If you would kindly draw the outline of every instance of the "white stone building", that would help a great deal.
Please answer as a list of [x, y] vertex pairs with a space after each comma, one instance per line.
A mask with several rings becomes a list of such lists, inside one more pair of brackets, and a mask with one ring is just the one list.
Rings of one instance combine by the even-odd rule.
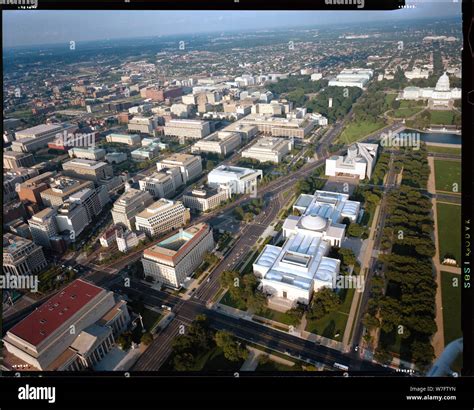
[[340, 156], [334, 155], [326, 159], [326, 163], [325, 174], [328, 176], [350, 176], [357, 177], [362, 180], [366, 178], [370, 179], [376, 162], [377, 157], [378, 145], [376, 144], [362, 143], [356, 143], [348, 147], [348, 153], [344, 156]]
[[348, 195], [325, 191], [316, 191], [314, 195], [301, 195], [294, 206], [301, 216], [288, 216], [283, 226], [283, 235], [286, 240], [283, 246], [266, 245], [264, 249], [253, 265], [254, 273], [261, 281], [261, 290], [270, 296], [272, 302], [288, 309], [294, 306], [296, 302], [309, 304], [313, 292], [323, 287], [334, 288], [340, 267], [340, 260], [327, 257], [331, 246], [340, 246], [343, 240], [346, 226], [340, 223], [345, 216], [355, 221], [359, 212], [360, 203], [348, 200]]
[[262, 171], [258, 169], [252, 169], [240, 167], [224, 165], [220, 165], [208, 174], [208, 184], [210, 187], [217, 188], [228, 189], [231, 194], [240, 194], [256, 192], [257, 182], [259, 178], [261, 179], [263, 175]]
[[257, 142], [247, 149], [242, 151], [242, 157], [255, 159], [261, 162], [268, 162], [280, 163], [285, 156], [293, 149], [293, 142], [291, 139], [287, 139], [272, 137], [262, 137]]

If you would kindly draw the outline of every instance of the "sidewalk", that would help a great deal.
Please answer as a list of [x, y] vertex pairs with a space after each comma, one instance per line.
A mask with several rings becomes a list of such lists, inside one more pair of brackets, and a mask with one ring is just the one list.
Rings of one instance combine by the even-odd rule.
[[[431, 197], [432, 207], [432, 212], [434, 224], [434, 232], [433, 230], [435, 245], [435, 254], [432, 259], [435, 270], [435, 274], [437, 286], [435, 298], [436, 311], [435, 320], [437, 326], [437, 330], [432, 339], [432, 343], [434, 350], [435, 357], [439, 357], [444, 349], [444, 328], [442, 307], [441, 276], [438, 233], [437, 216], [437, 206], [436, 197]], [[434, 157], [428, 157], [428, 163], [430, 168], [430, 172], [427, 184], [428, 193], [436, 194], [435, 177]]]
[[[374, 243], [375, 233], [379, 218], [380, 209], [380, 205], [377, 205], [372, 222], [365, 252], [361, 264], [360, 274], [363, 275], [365, 280], [368, 274], [368, 270], [374, 247]], [[351, 332], [353, 327], [354, 321], [357, 316], [361, 299], [365, 291], [362, 292], [355, 291], [345, 330], [342, 341], [344, 346], [349, 347], [352, 342]]]

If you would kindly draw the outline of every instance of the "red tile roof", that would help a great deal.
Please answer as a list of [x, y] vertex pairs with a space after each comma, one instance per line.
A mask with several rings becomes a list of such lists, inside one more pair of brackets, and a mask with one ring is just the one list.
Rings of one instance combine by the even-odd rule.
[[64, 323], [91, 301], [94, 297], [98, 295], [103, 289], [90, 283], [77, 279], [61, 291], [52, 297], [29, 315], [9, 330], [9, 332], [31, 344], [36, 346], [47, 338], [59, 328]]

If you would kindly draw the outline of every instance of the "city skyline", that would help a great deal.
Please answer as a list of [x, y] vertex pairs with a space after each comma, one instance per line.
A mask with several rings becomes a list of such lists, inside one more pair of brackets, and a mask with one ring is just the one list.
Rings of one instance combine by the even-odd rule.
[[[52, 45], [72, 41], [86, 41], [115, 40], [162, 36], [201, 34], [218, 32], [268, 30], [282, 28], [326, 27], [330, 25], [351, 24], [374, 21], [402, 21], [420, 19], [452, 18], [460, 16], [460, 3], [418, 3], [418, 8], [395, 10], [391, 12], [381, 11], [358, 11], [356, 17], [352, 11], [306, 11], [302, 12], [272, 11], [125, 11], [45, 11], [41, 10], [7, 11], [3, 12], [3, 46], [7, 48], [14, 47]], [[45, 29], [52, 21], [56, 21], [52, 29]], [[158, 26], [157, 21], [162, 15], [164, 19]], [[123, 32], [123, 27], [127, 28], [127, 36]]]

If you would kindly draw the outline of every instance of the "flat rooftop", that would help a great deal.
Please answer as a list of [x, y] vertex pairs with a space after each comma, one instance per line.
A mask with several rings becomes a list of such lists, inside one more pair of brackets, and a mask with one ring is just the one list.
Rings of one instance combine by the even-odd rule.
[[23, 247], [28, 245], [32, 243], [32, 241], [28, 239], [18, 236], [15, 235], [11, 233], [7, 233], [3, 235], [3, 252], [4, 254], [13, 253], [17, 251]]
[[35, 346], [45, 340], [55, 332], [60, 326], [71, 318], [84, 307], [100, 293], [105, 289], [84, 281], [81, 279], [77, 279], [55, 295], [8, 331], [10, 333], [18, 337]]
[[207, 229], [208, 225], [204, 223], [199, 223], [177, 233], [172, 234], [155, 245], [149, 248], [144, 251], [144, 257], [149, 257], [153, 259], [161, 259], [172, 260], [181, 252], [185, 249], [188, 244], [192, 242], [197, 235]]
[[62, 125], [56, 124], [41, 124], [36, 126], [22, 130], [18, 131], [16, 134], [21, 136], [21, 138], [32, 138], [36, 136], [38, 134], [50, 132], [58, 131], [63, 129]]

